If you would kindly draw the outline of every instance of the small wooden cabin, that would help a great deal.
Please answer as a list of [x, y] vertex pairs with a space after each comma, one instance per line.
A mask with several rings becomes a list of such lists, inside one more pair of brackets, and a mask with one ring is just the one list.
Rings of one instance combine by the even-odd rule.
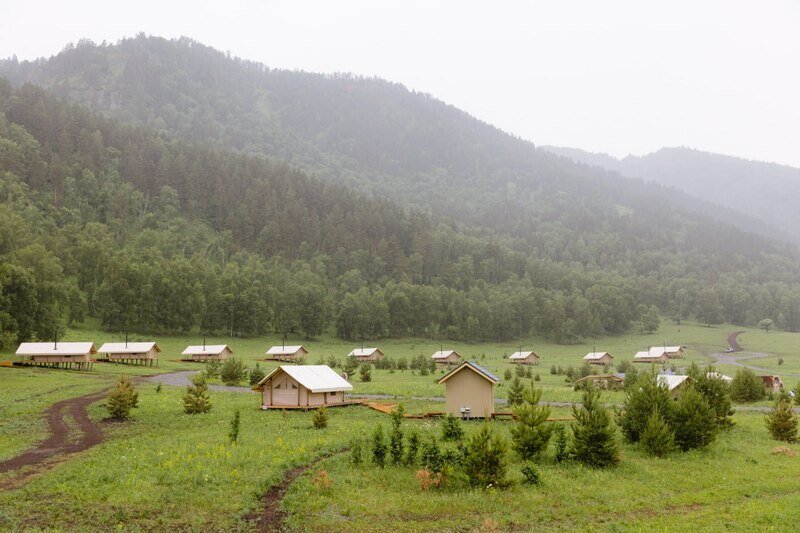
[[611, 365], [613, 362], [613, 357], [610, 353], [606, 352], [592, 352], [584, 356], [583, 360], [589, 364], [602, 365]]
[[93, 362], [92, 356], [98, 352], [93, 342], [51, 342], [42, 343], [27, 342], [20, 344], [16, 352], [20, 364], [26, 364], [62, 368], [75, 368], [79, 370], [90, 370]]
[[684, 346], [661, 346], [650, 348], [650, 352], [665, 353], [669, 359], [677, 358], [684, 358]]
[[692, 383], [692, 379], [688, 376], [684, 375], [658, 375], [657, 380], [659, 385], [666, 386], [674, 399], [681, 395], [687, 385]]
[[234, 354], [228, 345], [198, 345], [196, 346], [188, 346], [182, 353], [184, 360], [196, 362], [206, 362], [212, 360], [219, 360], [224, 361]]
[[355, 402], [346, 402], [345, 393], [353, 390], [352, 385], [326, 365], [282, 365], [275, 369], [257, 384], [252, 389], [262, 393], [261, 409], [278, 408], [316, 408], [322, 406], [330, 406], [343, 405]]
[[294, 346], [272, 346], [266, 353], [269, 359], [280, 361], [285, 361], [289, 362], [304, 359], [309, 353], [307, 349], [300, 345]]
[[119, 343], [106, 343], [102, 345], [98, 351], [99, 358], [108, 362], [141, 364], [148, 366], [153, 366], [154, 362], [157, 363], [158, 354], [162, 351], [156, 342], [123, 342]]
[[462, 357], [456, 351], [452, 350], [441, 350], [436, 352], [432, 355], [432, 359], [438, 364], [443, 365], [453, 365], [458, 364], [462, 362]]
[[606, 375], [594, 375], [586, 376], [577, 380], [575, 384], [591, 383], [594, 387], [607, 390], [621, 390], [624, 386], [624, 374], [608, 374]]
[[782, 390], [784, 386], [779, 376], [775, 375], [762, 375], [761, 378], [763, 382], [765, 387], [769, 390], [776, 392]]
[[440, 379], [439, 384], [445, 384], [446, 412], [462, 418], [491, 418], [494, 413], [494, 389], [500, 379], [484, 368], [474, 362], [465, 361]]
[[669, 361], [669, 356], [665, 351], [652, 348], [647, 351], [642, 351], [638, 352], [634, 355], [633, 362], [638, 363], [655, 363], [662, 364]]
[[532, 351], [517, 351], [509, 356], [509, 360], [512, 364], [533, 365], [538, 365], [540, 361], [540, 357], [536, 353]]
[[384, 353], [378, 348], [358, 348], [351, 351], [348, 355], [348, 357], [352, 357], [360, 361], [369, 362], [376, 361], [384, 357]]

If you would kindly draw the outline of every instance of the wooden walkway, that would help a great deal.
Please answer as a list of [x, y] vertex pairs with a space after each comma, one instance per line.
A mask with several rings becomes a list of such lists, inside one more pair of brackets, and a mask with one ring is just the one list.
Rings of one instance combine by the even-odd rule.
[[365, 400], [348, 400], [341, 403], [335, 404], [316, 405], [300, 406], [292, 406], [288, 405], [284, 406], [278, 405], [272, 405], [270, 406], [264, 405], [259, 406], [261, 410], [295, 410], [304, 411], [315, 410], [321, 407], [329, 408], [340, 407], [355, 405], [363, 405]]
[[[391, 414], [399, 404], [396, 402], [367, 402], [363, 404], [372, 409], [385, 414]], [[446, 412], [436, 411], [435, 412], [419, 413], [405, 413], [403, 418], [414, 419], [426, 419], [442, 417], [446, 416]], [[492, 416], [493, 419], [508, 419], [513, 420], [516, 418], [513, 412], [495, 412]], [[562, 418], [548, 418], [547, 422], [556, 422], [571, 421], [575, 419], [571, 417]]]

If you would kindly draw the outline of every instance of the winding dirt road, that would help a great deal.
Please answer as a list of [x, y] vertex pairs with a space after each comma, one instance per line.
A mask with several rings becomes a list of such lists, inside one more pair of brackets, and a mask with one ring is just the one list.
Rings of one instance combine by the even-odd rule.
[[[9, 478], [0, 481], [0, 487], [9, 488], [19, 485], [29, 477], [62, 461], [69, 455], [86, 450], [102, 442], [104, 435], [101, 428], [89, 418], [87, 411], [88, 406], [104, 397], [107, 391], [102, 391], [57, 402], [48, 407], [46, 414], [50, 435], [43, 441], [19, 455], [0, 462], [0, 474], [11, 472], [19, 472]], [[67, 422], [68, 417], [72, 419], [78, 430], [71, 430]], [[38, 467], [33, 469], [23, 468], [28, 466]]]
[[[737, 331], [732, 333], [727, 338], [727, 342], [734, 352], [716, 353], [712, 353], [708, 356], [717, 364], [723, 364], [746, 368], [759, 372], [770, 374], [776, 373], [775, 369], [751, 365], [744, 362], [770, 357], [770, 355], [765, 353], [745, 352], [738, 342], [737, 337], [744, 331]], [[780, 374], [785, 376], [800, 377], [800, 373], [794, 373], [781, 371]]]

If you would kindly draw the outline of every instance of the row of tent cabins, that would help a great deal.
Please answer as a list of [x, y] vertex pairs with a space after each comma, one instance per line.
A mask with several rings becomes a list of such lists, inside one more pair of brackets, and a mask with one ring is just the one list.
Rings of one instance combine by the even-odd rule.
[[[684, 347], [680, 346], [663, 346], [659, 347], [652, 347], [645, 351], [639, 351], [634, 355], [633, 362], [640, 363], [665, 363], [672, 359], [684, 357]], [[595, 365], [608, 366], [613, 365], [614, 356], [607, 352], [591, 352], [582, 358], [586, 363]]]
[[152, 366], [157, 363], [158, 357], [161, 349], [156, 342], [133, 342], [105, 343], [98, 349], [94, 342], [56, 342], [51, 343], [33, 342], [21, 343], [15, 353], [20, 364], [82, 370], [91, 370], [94, 361], [103, 361]]

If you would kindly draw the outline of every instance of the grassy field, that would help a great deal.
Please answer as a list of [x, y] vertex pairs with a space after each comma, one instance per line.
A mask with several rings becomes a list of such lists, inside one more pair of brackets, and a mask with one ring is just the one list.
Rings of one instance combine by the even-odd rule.
[[[515, 482], [508, 490], [475, 491], [456, 486], [432, 493], [421, 492], [411, 470], [400, 468], [351, 467], [343, 455], [323, 462], [334, 483], [329, 490], [320, 490], [304, 476], [291, 489], [285, 502], [292, 528], [303, 530], [422, 530], [593, 529], [706, 529], [783, 529], [800, 518], [796, 502], [800, 496], [799, 459], [770, 453], [776, 445], [763, 426], [763, 414], [738, 412], [735, 426], [708, 450], [657, 460], [644, 457], [638, 449], [623, 444], [623, 461], [617, 469], [601, 472], [546, 462], [542, 467], [543, 485], [533, 488]], [[158, 393], [152, 383], [140, 384], [140, 405], [129, 423], [108, 423], [102, 400], [92, 407], [91, 416], [103, 426], [107, 441], [41, 474], [22, 486], [0, 493], [0, 529], [248, 529], [244, 517], [257, 506], [257, 496], [281, 479], [287, 469], [348, 445], [354, 435], [367, 435], [378, 422], [388, 426], [388, 417], [364, 407], [332, 409], [329, 429], [311, 429], [311, 413], [261, 412], [258, 394], [213, 392], [214, 409], [207, 415], [184, 415], [181, 408], [182, 389], [166, 386]], [[0, 460], [13, 456], [45, 437], [46, 425], [41, 413], [53, 402], [110, 387], [117, 374], [140, 375], [203, 367], [177, 361], [185, 345], [203, 343], [199, 336], [157, 336], [163, 351], [158, 368], [96, 363], [93, 372], [0, 367]], [[444, 344], [502, 376], [510, 365], [505, 358], [520, 347], [537, 350], [543, 363], [532, 371], [540, 375], [544, 401], [574, 401], [580, 398], [562, 376], [550, 375], [550, 365], [580, 367], [582, 355], [594, 348], [614, 354], [618, 362], [651, 345], [680, 343], [688, 347], [685, 364], [709, 362], [708, 354], [722, 351], [731, 326], [708, 328], [696, 324], [664, 325], [657, 334], [607, 338], [576, 346], [557, 346], [536, 338], [514, 343]], [[412, 413], [442, 409], [435, 400], [414, 400], [409, 398], [443, 396], [443, 386], [436, 384], [441, 372], [434, 375], [373, 369], [371, 383], [354, 379], [354, 393], [397, 395]], [[749, 330], [739, 338], [745, 350], [770, 355], [750, 363], [773, 370], [792, 386], [800, 365], [800, 334]], [[442, 344], [420, 339], [389, 339], [377, 343], [390, 358], [428, 356]], [[251, 367], [278, 338], [273, 336], [253, 339], [206, 338], [207, 343], [228, 343]], [[333, 356], [341, 361], [354, 345], [327, 337], [311, 341], [289, 340], [309, 347], [311, 364]], [[100, 332], [92, 322], [71, 330], [64, 340], [118, 341], [121, 336]], [[242, 412], [242, 430], [239, 445], [229, 445], [226, 435], [235, 410]], [[439, 431], [433, 423], [408, 420], [425, 432]], [[622, 402], [623, 393], [605, 393], [602, 403]], [[553, 409], [553, 417], [568, 416], [568, 409]], [[518, 465], [512, 468], [511, 479], [520, 480]], [[498, 396], [505, 397], [508, 385], [500, 384]], [[509, 423], [497, 421], [497, 427], [506, 432]], [[736, 367], [720, 367], [732, 376]], [[275, 363], [259, 363], [267, 370]]]

